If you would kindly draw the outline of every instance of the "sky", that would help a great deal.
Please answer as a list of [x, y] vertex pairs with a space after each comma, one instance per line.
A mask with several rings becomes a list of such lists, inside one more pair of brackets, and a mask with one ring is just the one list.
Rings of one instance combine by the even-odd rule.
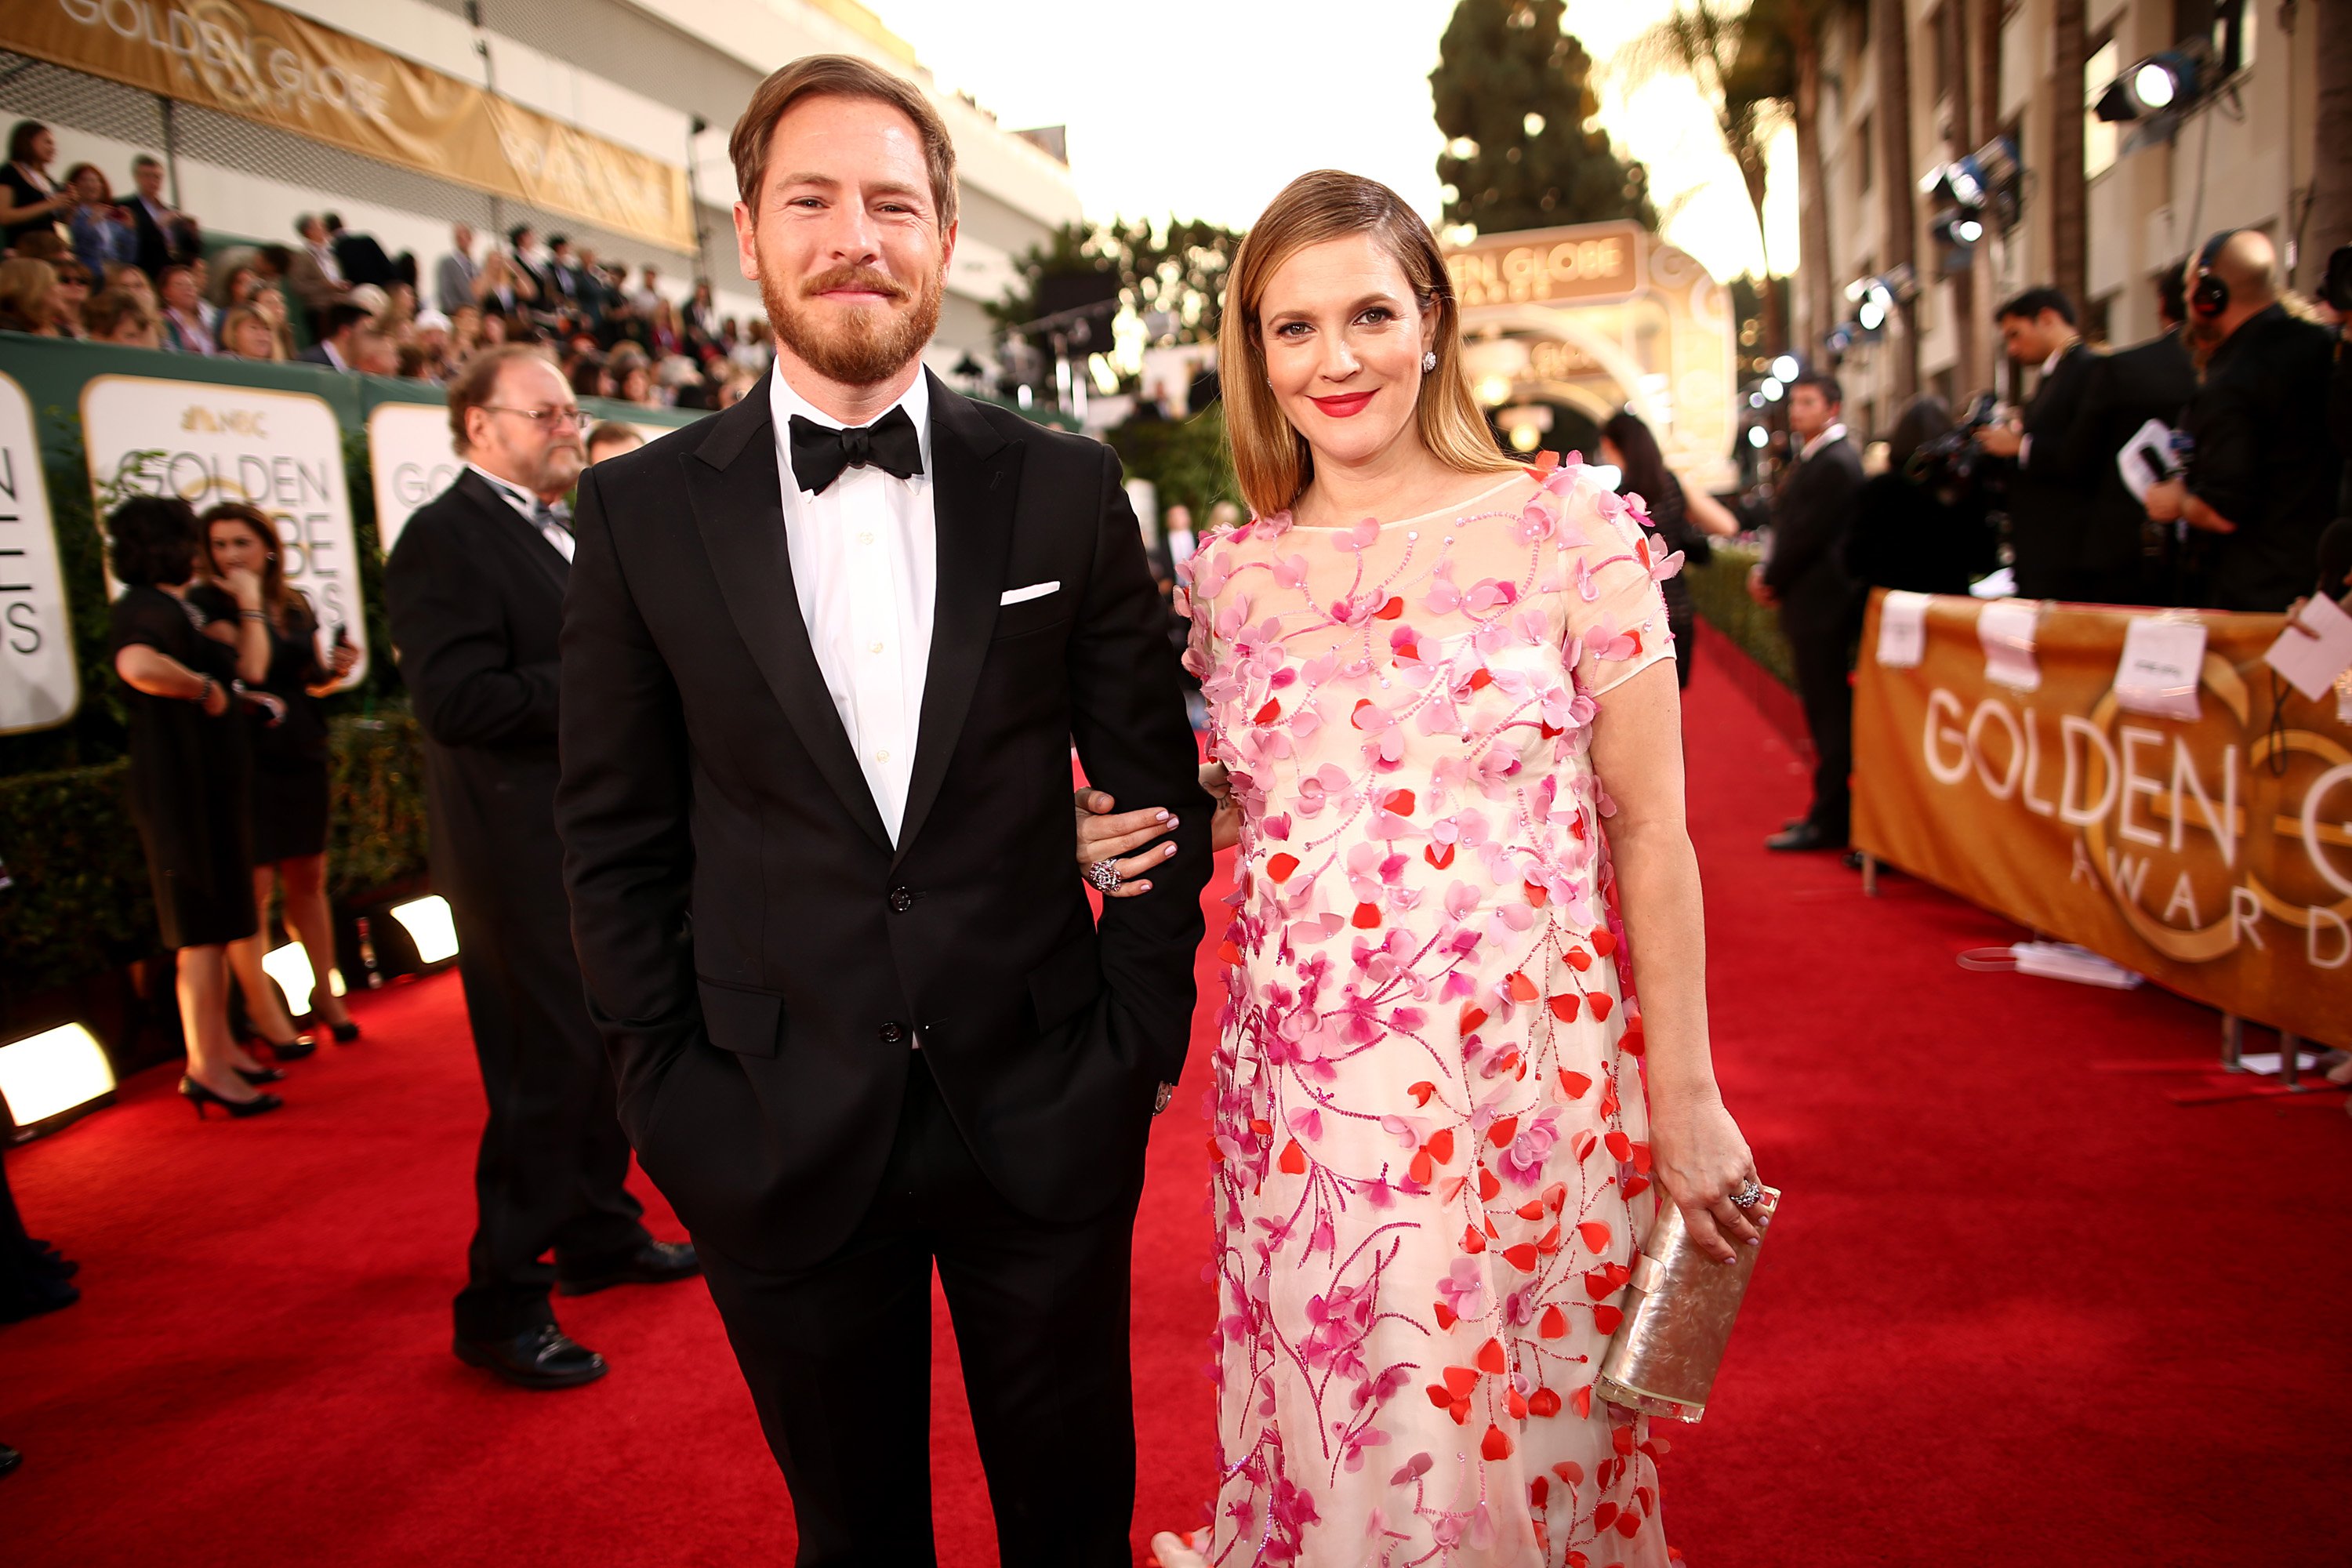
[[[870, 10], [910, 45], [941, 87], [967, 91], [1009, 129], [1065, 124], [1078, 193], [1090, 217], [1180, 215], [1244, 227], [1290, 177], [1316, 167], [1338, 167], [1384, 181], [1434, 220], [1443, 205], [1433, 163], [1441, 146], [1426, 81], [1454, 0], [1195, 0], [1178, 5], [1108, 0], [865, 0]], [[1569, 0], [1565, 23], [1598, 63], [1599, 119], [1623, 153], [1645, 162], [1667, 236], [1721, 278], [1759, 269], [1759, 241], [1745, 195], [1704, 102], [1687, 81], [1668, 76], [1634, 87], [1609, 67], [1621, 47], [1672, 7], [1670, 0]], [[1775, 271], [1788, 271], [1796, 257], [1794, 136], [1784, 130], [1773, 149], [1767, 211]]]

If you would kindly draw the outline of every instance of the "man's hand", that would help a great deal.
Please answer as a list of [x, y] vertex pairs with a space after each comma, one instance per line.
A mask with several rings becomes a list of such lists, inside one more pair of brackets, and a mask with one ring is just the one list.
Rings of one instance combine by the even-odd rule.
[[1986, 426], [1978, 432], [1977, 442], [1981, 450], [1991, 456], [2007, 458], [2015, 457], [2022, 446], [2022, 427], [2017, 422], [2011, 422]]
[[1747, 579], [1747, 590], [1752, 601], [1766, 607], [1776, 607], [1779, 603], [1778, 595], [1765, 580], [1763, 563], [1758, 563], [1750, 567]]

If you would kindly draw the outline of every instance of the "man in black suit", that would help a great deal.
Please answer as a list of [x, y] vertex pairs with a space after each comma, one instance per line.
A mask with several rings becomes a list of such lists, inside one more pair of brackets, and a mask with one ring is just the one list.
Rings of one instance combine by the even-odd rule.
[[348, 372], [361, 368], [360, 337], [372, 330], [373, 316], [364, 305], [343, 301], [329, 306], [320, 321], [319, 340], [295, 356], [299, 362], [320, 364]]
[[2319, 573], [2319, 542], [2334, 515], [2341, 469], [2328, 431], [2328, 391], [2336, 349], [2336, 334], [2317, 322], [2290, 313], [2281, 301], [2275, 247], [2260, 231], [2236, 230], [2216, 235], [2202, 247], [2189, 283], [2189, 336], [2203, 375], [2185, 419], [2191, 444], [2185, 475], [2149, 490], [2147, 514], [2160, 521], [2177, 520], [2214, 539], [2202, 605], [2225, 611], [2280, 612], [2311, 591]]
[[136, 238], [136, 264], [152, 281], [160, 281], [162, 273], [171, 266], [188, 264], [203, 254], [201, 237], [196, 220], [171, 206], [164, 195], [166, 172], [160, 159], [142, 153], [133, 160], [131, 170], [136, 189], [132, 200], [127, 204], [132, 216]]
[[[560, 821], [582, 968], [620, 1081], [621, 1114], [646, 1169], [688, 1223], [795, 1509], [802, 1564], [931, 1564], [928, 1479], [930, 1281], [935, 1265], [949, 1300], [1005, 1563], [1127, 1565], [1135, 1468], [1128, 1338], [1131, 1229], [1149, 1124], [1184, 1064], [1212, 817], [1137, 522], [1108, 449], [961, 397], [921, 368], [956, 236], [953, 147], [922, 91], [856, 58], [809, 57], [761, 86], [734, 132], [740, 266], [760, 287], [782, 345], [776, 370], [727, 413], [593, 468], [581, 482], [580, 551], [565, 607]], [[1180, 821], [1151, 900], [1110, 901], [1097, 926], [1070, 868], [1070, 745], [1093, 783], [1121, 799], [1168, 801]]]
[[383, 289], [400, 279], [400, 270], [374, 237], [347, 229], [338, 214], [327, 213], [321, 220], [331, 246], [344, 280], [354, 287], [372, 284]]
[[1798, 454], [1775, 492], [1768, 557], [1750, 572], [1749, 590], [1758, 602], [1779, 608], [1783, 631], [1791, 648], [1799, 689], [1816, 759], [1811, 802], [1806, 814], [1767, 839], [1768, 848], [1785, 851], [1843, 848], [1850, 830], [1851, 716], [1850, 657], [1862, 596], [1842, 564], [1844, 542], [1853, 523], [1864, 478], [1858, 454], [1842, 421], [1842, 388], [1833, 377], [1810, 371], [1792, 383], [1788, 398], [1790, 432]]
[[558, 638], [572, 541], [561, 501], [583, 467], [579, 410], [564, 380], [537, 352], [515, 346], [478, 354], [449, 390], [453, 431], [467, 466], [452, 487], [411, 517], [387, 565], [386, 597], [396, 657], [425, 735], [434, 885], [451, 903], [460, 940], [459, 969], [489, 1108], [475, 1176], [479, 1220], [468, 1254], [468, 1282], [455, 1302], [457, 1355], [527, 1388], [567, 1387], [603, 1375], [604, 1360], [562, 1333], [550, 1306], [551, 1285], [574, 1295], [625, 1282], [663, 1283], [698, 1272], [692, 1247], [652, 1241], [624, 1184], [630, 1154], [572, 945], [551, 803], [557, 784]]
[[2177, 429], [2196, 388], [2196, 373], [2181, 334], [2185, 310], [2180, 270], [2168, 268], [2157, 281], [2160, 334], [2146, 342], [2097, 357], [2071, 443], [2077, 461], [2095, 487], [2078, 555], [2083, 591], [2071, 595], [2087, 602], [2124, 605], [2186, 604], [2192, 601], [2177, 592], [2177, 551], [2150, 526], [2141, 501], [2126, 484], [2116, 456], [2150, 418]]
[[2083, 565], [2097, 477], [2075, 439], [2098, 358], [2081, 342], [2074, 305], [2061, 289], [2039, 286], [2001, 304], [1995, 319], [2010, 360], [2040, 367], [2036, 388], [2020, 420], [1989, 427], [1979, 434], [1979, 447], [1993, 457], [2009, 459], [2008, 499], [2016, 592], [2024, 598], [2108, 602], [2116, 584], [2100, 581]]

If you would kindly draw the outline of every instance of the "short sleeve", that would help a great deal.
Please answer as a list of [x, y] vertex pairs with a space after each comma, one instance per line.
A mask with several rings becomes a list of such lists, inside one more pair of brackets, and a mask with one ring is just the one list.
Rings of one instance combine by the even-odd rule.
[[1633, 513], [1616, 498], [1580, 484], [1569, 498], [1565, 510], [1584, 542], [1569, 549], [1567, 592], [1569, 637], [1580, 640], [1575, 665], [1578, 688], [1596, 699], [1657, 661], [1675, 657], [1664, 597], [1652, 568], [1666, 553], [1663, 543], [1643, 531]]
[[125, 592], [112, 605], [109, 653], [118, 653], [129, 647], [146, 646], [176, 658], [184, 657], [191, 631], [181, 605], [164, 593], [135, 587]]

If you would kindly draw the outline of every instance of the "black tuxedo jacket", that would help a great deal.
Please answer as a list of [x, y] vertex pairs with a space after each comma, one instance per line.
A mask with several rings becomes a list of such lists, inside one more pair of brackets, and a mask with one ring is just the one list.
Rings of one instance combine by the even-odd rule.
[[469, 951], [501, 921], [566, 918], [552, 805], [557, 779], [557, 666], [567, 564], [556, 549], [478, 476], [467, 469], [447, 490], [413, 514], [387, 563], [384, 592], [395, 656], [424, 734], [433, 830], [429, 858], [436, 888], [459, 908]]
[[1764, 574], [1765, 582], [1780, 598], [1783, 623], [1792, 636], [1843, 627], [1851, 620], [1858, 602], [1857, 589], [1843, 566], [1843, 545], [1858, 514], [1863, 476], [1859, 456], [1850, 437], [1841, 437], [1799, 461], [1783, 479], [1773, 500], [1771, 542]]
[[167, 267], [187, 263], [201, 252], [197, 238], [184, 221], [168, 226], [159, 225], [143, 200], [134, 192], [125, 203], [132, 216], [136, 241], [136, 265], [152, 279], [158, 278]]
[[399, 279], [398, 269], [376, 238], [369, 235], [345, 231], [336, 236], [331, 245], [345, 280], [354, 285], [370, 284], [386, 287]]
[[2152, 417], [2178, 429], [2196, 389], [2196, 371], [2179, 331], [2097, 357], [2075, 428], [2073, 458], [2093, 487], [2093, 499], [2075, 565], [2096, 577], [2127, 573], [2142, 560], [2146, 510], [2126, 484], [2116, 460], [2124, 445]]
[[2078, 342], [2067, 349], [2026, 405], [2021, 421], [2031, 444], [2011, 465], [2008, 490], [2014, 571], [2020, 595], [2032, 598], [2067, 597], [2083, 558], [2098, 479], [2080, 441], [2082, 420], [2101, 357]]
[[[894, 848], [853, 754], [800, 615], [782, 520], [769, 381], [728, 412], [594, 468], [583, 479], [562, 647], [562, 778], [556, 803], [581, 967], [618, 1078], [621, 1117], [646, 1168], [698, 1239], [755, 1266], [787, 1268], [831, 1254], [866, 1213], [890, 1151], [912, 1050], [919, 1047], [976, 1160], [1006, 1199], [1045, 1222], [1076, 1221], [1133, 1198], [1157, 1084], [1179, 1077], [1189, 1035], [1210, 816], [1158, 599], [1115, 457], [1100, 446], [961, 397], [930, 381], [937, 554], [934, 627], [904, 824]], [[1178, 852], [1143, 899], [1109, 901], [1097, 931], [1072, 863], [1069, 754], [1073, 740], [1091, 781], [1127, 805], [1164, 805], [1179, 814]], [[1003, 592], [1051, 581], [1054, 593], [1001, 606]]]

